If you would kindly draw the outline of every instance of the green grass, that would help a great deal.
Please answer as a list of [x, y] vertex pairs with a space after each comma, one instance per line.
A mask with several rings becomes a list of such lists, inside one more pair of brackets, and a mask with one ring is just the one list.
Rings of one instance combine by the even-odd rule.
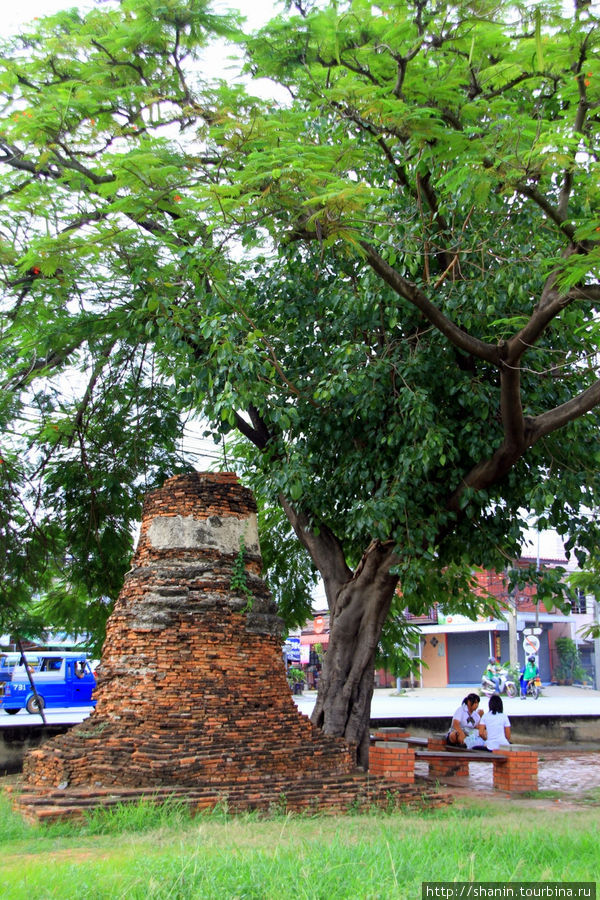
[[376, 813], [343, 817], [229, 816], [225, 810], [191, 819], [184, 808], [174, 802], [161, 809], [150, 803], [95, 815], [83, 826], [70, 823], [43, 827], [25, 824], [11, 809], [7, 799], [0, 794], [0, 897], [10, 900], [49, 900], [63, 898], [147, 900], [229, 900], [234, 898], [318, 900], [420, 898], [422, 881], [595, 881], [598, 868], [598, 837], [600, 809], [554, 810], [551, 800], [540, 810], [518, 801], [469, 801], [425, 814]]
[[538, 790], [531, 790], [525, 791], [520, 794], [521, 798], [526, 799], [532, 798], [543, 799], [562, 799], [564, 796], [564, 792], [554, 789], [542, 789]]

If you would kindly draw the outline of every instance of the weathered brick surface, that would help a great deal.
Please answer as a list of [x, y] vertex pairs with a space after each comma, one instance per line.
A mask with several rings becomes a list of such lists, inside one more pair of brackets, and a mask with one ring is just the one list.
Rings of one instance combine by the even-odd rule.
[[508, 749], [502, 749], [492, 752], [496, 755], [504, 757], [506, 761], [500, 765], [494, 765], [494, 788], [509, 792], [521, 792], [533, 790], [537, 790], [538, 784], [538, 757], [536, 752], [531, 751]]
[[[288, 809], [339, 808], [389, 801], [391, 789], [403, 804], [422, 796], [406, 783], [400, 796], [397, 777], [392, 782], [356, 771], [353, 750], [343, 739], [327, 737], [298, 712], [287, 685], [281, 650], [281, 624], [261, 575], [254, 497], [229, 473], [194, 474], [172, 478], [146, 498], [139, 542], [122, 590], [108, 624], [96, 691], [97, 707], [87, 720], [26, 756], [21, 808], [39, 819], [74, 814], [84, 807], [137, 798], [156, 791], [184, 797], [195, 809], [212, 806], [226, 798], [231, 808], [268, 808], [283, 794]], [[245, 581], [251, 597], [230, 587], [243, 538], [245, 545]]]
[[427, 744], [427, 749], [433, 751], [448, 752], [448, 759], [431, 760], [429, 763], [429, 777], [442, 778], [455, 775], [458, 776], [469, 776], [469, 770], [468, 762], [461, 760], [459, 754], [448, 750], [445, 738], [437, 737], [429, 737]]
[[403, 784], [415, 784], [415, 751], [411, 748], [388, 739], [384, 739], [371, 746], [369, 755], [370, 771], [373, 775], [380, 775]]
[[386, 727], [382, 728], [379, 728], [373, 731], [371, 736], [374, 741], [398, 741], [404, 738], [410, 737], [410, 733], [404, 729], [393, 727]]

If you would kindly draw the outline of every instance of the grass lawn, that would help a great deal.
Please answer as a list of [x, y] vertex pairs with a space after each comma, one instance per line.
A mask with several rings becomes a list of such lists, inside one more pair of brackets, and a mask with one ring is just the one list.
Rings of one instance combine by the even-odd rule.
[[45, 900], [51, 898], [154, 900], [204, 898], [266, 898], [337, 900], [341, 898], [412, 898], [420, 900], [423, 881], [464, 881], [595, 882], [600, 870], [600, 797], [591, 795], [574, 810], [554, 796], [530, 800], [458, 800], [452, 807], [423, 814], [377, 813], [341, 817], [229, 816], [222, 811], [193, 819], [177, 804], [160, 810], [150, 804], [93, 816], [85, 825], [30, 826], [12, 811], [8, 798], [0, 792], [0, 899], [5, 900]]

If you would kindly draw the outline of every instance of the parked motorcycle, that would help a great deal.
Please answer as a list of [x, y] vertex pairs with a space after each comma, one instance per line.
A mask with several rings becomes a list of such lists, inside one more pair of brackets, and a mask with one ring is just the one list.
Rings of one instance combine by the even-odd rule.
[[516, 697], [518, 693], [517, 687], [512, 679], [509, 678], [507, 672], [498, 672], [499, 683], [499, 690], [493, 681], [484, 674], [481, 683], [481, 692], [488, 697], [495, 693], [504, 694], [509, 697]]

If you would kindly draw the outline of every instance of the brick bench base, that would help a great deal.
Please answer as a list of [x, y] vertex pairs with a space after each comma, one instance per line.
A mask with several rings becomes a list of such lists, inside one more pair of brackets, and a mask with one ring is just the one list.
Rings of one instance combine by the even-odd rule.
[[386, 740], [377, 742], [371, 746], [369, 753], [369, 772], [374, 775], [383, 776], [403, 784], [413, 784], [415, 779], [415, 749], [399, 742]]
[[414, 764], [416, 760], [428, 762], [429, 776], [440, 779], [452, 776], [469, 776], [469, 763], [485, 763], [493, 765], [493, 783], [495, 789], [511, 792], [520, 792], [537, 789], [538, 760], [536, 752], [509, 747], [491, 752], [485, 751], [451, 750], [442, 738], [428, 738], [427, 749], [422, 749], [422, 739], [411, 740], [407, 733], [393, 733], [391, 729], [387, 733], [375, 732], [375, 740], [370, 749], [370, 770], [373, 774], [386, 776], [405, 784], [414, 782]]

